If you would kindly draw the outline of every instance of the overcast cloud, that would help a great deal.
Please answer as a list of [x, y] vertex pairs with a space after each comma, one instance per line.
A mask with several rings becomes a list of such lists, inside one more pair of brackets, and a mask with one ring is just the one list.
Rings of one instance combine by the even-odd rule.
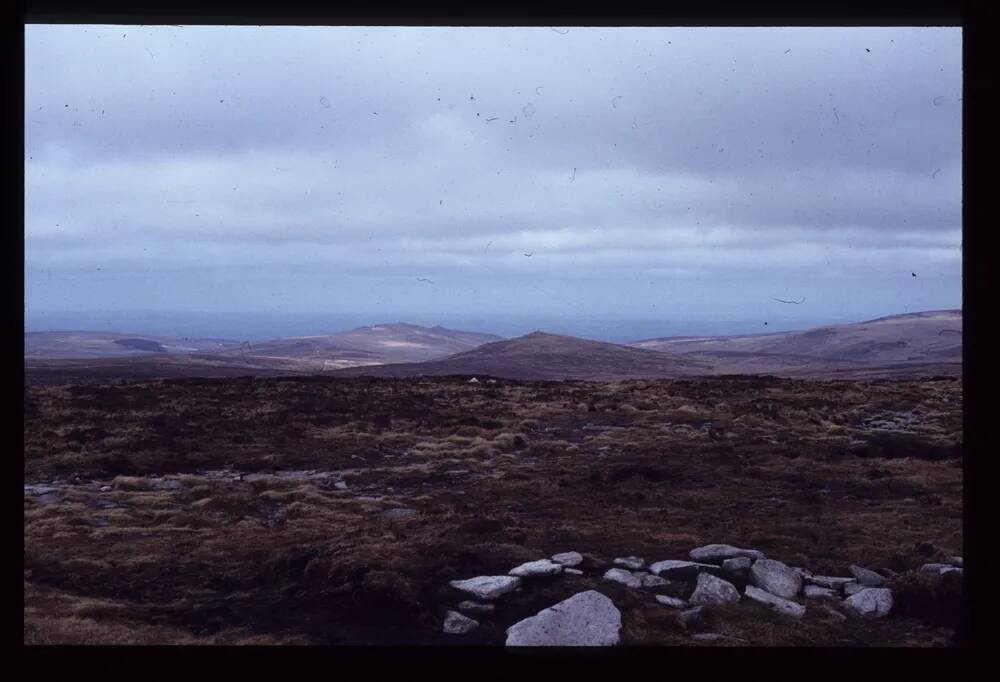
[[[373, 322], [484, 316], [614, 319], [782, 320], [786, 323], [861, 319], [902, 311], [961, 307], [961, 31], [957, 28], [676, 28], [424, 28], [29, 26], [26, 31], [25, 168], [26, 310], [351, 313]], [[799, 307], [773, 301], [806, 298]]]

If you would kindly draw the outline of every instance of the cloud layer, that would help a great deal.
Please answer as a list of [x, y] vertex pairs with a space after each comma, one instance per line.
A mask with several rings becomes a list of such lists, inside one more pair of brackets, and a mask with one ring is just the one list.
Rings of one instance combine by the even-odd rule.
[[[961, 32], [950, 28], [615, 29], [479, 28], [28, 26], [26, 33], [25, 168], [26, 303], [29, 309], [368, 312], [373, 321], [419, 314], [474, 314], [723, 319], [789, 315], [839, 319], [961, 305]], [[806, 296], [809, 305], [793, 312], [770, 299]]]

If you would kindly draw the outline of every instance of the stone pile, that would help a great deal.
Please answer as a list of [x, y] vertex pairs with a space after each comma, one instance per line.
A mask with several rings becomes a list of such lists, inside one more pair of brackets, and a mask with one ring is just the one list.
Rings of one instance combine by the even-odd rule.
[[[893, 607], [893, 595], [882, 575], [861, 565], [850, 565], [849, 576], [825, 576], [766, 557], [761, 551], [724, 544], [711, 544], [691, 550], [688, 560], [667, 559], [650, 563], [638, 556], [618, 557], [592, 577], [631, 589], [650, 591], [655, 602], [676, 610], [682, 623], [697, 621], [703, 607], [735, 604], [747, 600], [793, 618], [801, 618], [808, 608], [804, 602], [840, 603], [849, 615], [865, 618], [887, 617]], [[609, 597], [591, 588], [576, 594], [507, 628], [507, 646], [534, 645], [604, 646], [618, 644], [622, 616]], [[444, 632], [463, 635], [480, 625], [466, 614], [489, 616], [495, 613], [494, 601], [536, 579], [585, 575], [584, 556], [572, 550], [510, 568], [508, 575], [483, 576], [451, 581], [450, 586], [478, 600], [463, 600], [445, 615]], [[948, 557], [946, 563], [926, 564], [919, 570], [940, 575], [962, 570], [962, 557]], [[825, 604], [821, 609], [843, 619], [845, 615]], [[677, 595], [688, 595], [687, 601]]]

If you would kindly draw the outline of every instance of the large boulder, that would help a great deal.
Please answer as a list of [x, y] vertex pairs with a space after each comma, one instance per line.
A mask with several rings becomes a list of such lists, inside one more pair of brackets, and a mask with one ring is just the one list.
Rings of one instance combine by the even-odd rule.
[[851, 565], [848, 570], [862, 586], [869, 587], [881, 587], [885, 582], [884, 578], [877, 573], [866, 568], [856, 565]]
[[580, 553], [573, 551], [569, 552], [564, 552], [552, 556], [551, 560], [564, 566], [575, 567], [582, 563], [583, 557]]
[[480, 576], [464, 580], [454, 580], [449, 583], [452, 587], [470, 594], [484, 601], [491, 601], [519, 587], [521, 583], [521, 578], [514, 576]]
[[621, 614], [608, 597], [594, 590], [589, 590], [577, 594], [507, 628], [506, 646], [612, 646], [618, 644], [621, 627]]
[[727, 581], [705, 572], [698, 574], [696, 587], [689, 600], [691, 604], [700, 605], [706, 605], [725, 604], [740, 601], [740, 595], [736, 587]]
[[739, 557], [745, 557], [755, 561], [766, 557], [762, 552], [751, 549], [744, 549], [726, 544], [711, 544], [691, 550], [689, 554], [692, 560], [700, 562], [709, 562], [720, 563], [727, 559]]
[[750, 570], [750, 584], [777, 596], [787, 598], [795, 597], [799, 592], [802, 586], [802, 574], [797, 570], [775, 560], [767, 559], [762, 559], [754, 562]]
[[621, 568], [611, 568], [602, 576], [606, 580], [616, 582], [632, 588], [638, 588], [642, 586], [642, 579]]
[[891, 611], [893, 604], [892, 590], [885, 588], [865, 588], [844, 600], [844, 604], [851, 613], [863, 617], [884, 617]]
[[557, 575], [563, 571], [563, 565], [552, 561], [548, 559], [542, 559], [522, 564], [510, 570], [509, 575], [520, 577], [524, 577], [544, 575]]
[[721, 567], [714, 565], [682, 560], [664, 560], [650, 565], [650, 571], [655, 574], [670, 579], [675, 579], [684, 580], [696, 578], [699, 573], [707, 572], [717, 576], [721, 576], [725, 573]]
[[745, 596], [749, 599], [767, 605], [772, 609], [781, 613], [795, 617], [801, 617], [805, 614], [806, 608], [802, 605], [790, 600], [775, 595], [769, 592], [751, 585], [746, 587]]

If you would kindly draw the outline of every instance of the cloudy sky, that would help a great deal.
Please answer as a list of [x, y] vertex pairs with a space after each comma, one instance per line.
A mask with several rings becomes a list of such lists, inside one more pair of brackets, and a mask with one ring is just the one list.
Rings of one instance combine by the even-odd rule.
[[32, 26], [26, 29], [25, 166], [25, 301], [28, 324], [43, 328], [54, 310], [88, 314], [219, 316], [246, 314], [458, 324], [496, 317], [507, 331], [545, 319], [564, 330], [568, 320], [646, 321], [733, 322], [743, 331], [793, 328], [908, 311], [961, 307], [961, 31], [957, 28], [533, 28]]

